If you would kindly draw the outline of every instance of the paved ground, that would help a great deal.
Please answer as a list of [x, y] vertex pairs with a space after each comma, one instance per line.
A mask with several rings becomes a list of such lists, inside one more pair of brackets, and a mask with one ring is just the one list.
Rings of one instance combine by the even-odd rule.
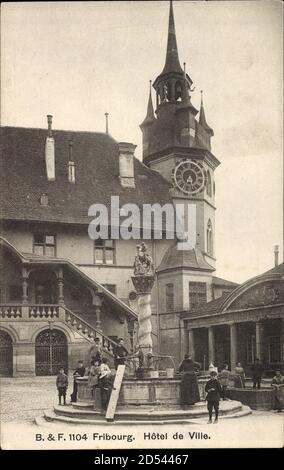
[[[1, 378], [0, 383], [0, 392], [1, 422], [33, 422], [35, 417], [43, 414], [43, 411], [52, 409], [54, 405], [58, 403], [57, 392], [55, 382], [57, 377], [36, 377], [34, 378]], [[72, 391], [73, 378], [72, 375], [69, 379], [69, 385], [67, 393], [67, 401], [70, 402], [70, 395]]]
[[[93, 425], [78, 426], [69, 424], [64, 425], [44, 422], [39, 426], [34, 425], [34, 418], [42, 416], [44, 411], [50, 411], [57, 402], [57, 394], [55, 384], [55, 377], [38, 377], [34, 378], [9, 378], [1, 379], [1, 441], [3, 448], [24, 449], [41, 448], [64, 448], [65, 444], [69, 448], [122, 448], [123, 444], [117, 441], [108, 441], [103, 438], [99, 441], [93, 442], [93, 431], [121, 434], [129, 433], [136, 437], [132, 443], [126, 444], [129, 448], [172, 447], [186, 447], [190, 448], [199, 447], [282, 447], [284, 443], [284, 413], [267, 412], [255, 411], [248, 417], [220, 420], [218, 425], [207, 425], [205, 420], [199, 420], [193, 425], [153, 425], [145, 429], [133, 422], [133, 426], [114, 425], [105, 429], [97, 428]], [[49, 432], [54, 434], [65, 433], [66, 441], [70, 440], [70, 433], [87, 433], [88, 440], [62, 442], [57, 439], [50, 442], [48, 438]], [[143, 433], [146, 431], [150, 433], [168, 432], [167, 440], [151, 439], [144, 439]], [[205, 439], [196, 437], [192, 438], [188, 437], [188, 431], [200, 433], [210, 433], [210, 441]], [[185, 440], [171, 440], [175, 432], [181, 433], [185, 436]], [[36, 442], [36, 433], [42, 433], [46, 442]], [[72, 390], [72, 377], [70, 377], [68, 393], [68, 403]]]

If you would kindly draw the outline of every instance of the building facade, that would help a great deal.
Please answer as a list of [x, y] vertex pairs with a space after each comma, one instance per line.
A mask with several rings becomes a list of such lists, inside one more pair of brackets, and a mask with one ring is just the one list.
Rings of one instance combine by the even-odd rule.
[[[94, 240], [89, 236], [88, 227], [94, 216], [89, 215], [89, 208], [94, 204], [103, 204], [111, 214], [113, 196], [119, 196], [120, 206], [131, 203], [140, 208], [145, 204], [178, 207], [183, 207], [184, 227], [190, 227], [189, 215], [194, 207], [196, 212], [196, 223], [194, 248], [180, 250], [176, 236], [168, 237], [167, 229], [162, 225], [159, 238], [151, 231], [146, 242], [156, 270], [155, 283], [152, 293], [152, 317], [154, 350], [164, 354], [172, 354], [177, 365], [186, 350], [192, 350], [192, 328], [201, 324], [200, 313], [207, 303], [223, 302], [223, 294], [231, 296], [243, 287], [214, 275], [216, 260], [215, 235], [215, 188], [214, 173], [220, 163], [211, 150], [212, 128], [207, 124], [202, 96], [199, 111], [191, 103], [192, 79], [180, 63], [178, 54], [172, 2], [170, 6], [165, 67], [153, 83], [156, 96], [155, 112], [153, 107], [151, 84], [146, 116], [141, 126], [143, 145], [143, 162], [135, 157], [135, 144], [115, 141], [109, 133], [53, 130], [52, 115], [48, 115], [47, 129], [8, 127], [1, 128], [2, 142], [1, 163], [2, 175], [1, 194], [1, 246], [0, 331], [1, 339], [0, 370], [2, 375], [54, 375], [62, 364], [67, 369], [74, 368], [78, 359], [86, 359], [91, 344], [98, 335], [102, 340], [105, 353], [111, 358], [114, 345], [119, 337], [123, 337], [130, 352], [135, 347], [137, 327], [137, 296], [131, 279], [136, 246], [143, 239], [124, 239], [111, 236], [113, 226], [108, 220], [105, 224], [107, 236]], [[199, 332], [194, 332], [196, 348], [207, 351], [208, 345], [201, 327]], [[197, 357], [207, 367], [213, 355], [195, 350]], [[212, 349], [213, 333], [209, 333]]]
[[283, 369], [284, 363], [284, 286], [283, 263], [278, 266], [277, 262], [275, 267], [262, 275], [254, 277], [236, 288], [231, 292], [208, 303], [202, 307], [183, 314], [183, 319], [187, 328], [186, 345], [187, 350], [202, 364], [207, 362], [212, 363], [220, 368], [227, 363], [233, 370], [238, 362], [242, 363], [248, 376], [250, 375], [252, 366], [257, 358], [261, 360], [265, 368], [266, 375], [273, 375], [276, 369]]

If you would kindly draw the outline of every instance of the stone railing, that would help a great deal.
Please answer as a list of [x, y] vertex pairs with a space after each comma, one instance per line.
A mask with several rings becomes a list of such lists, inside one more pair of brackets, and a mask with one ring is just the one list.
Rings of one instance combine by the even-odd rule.
[[61, 307], [65, 310], [65, 322], [80, 333], [87, 339], [91, 342], [93, 342], [95, 338], [100, 338], [103, 350], [105, 352], [113, 356], [113, 350], [116, 345], [116, 343], [106, 336], [100, 331], [77, 315], [65, 307]]
[[3, 319], [11, 319], [22, 318], [22, 306], [20, 305], [1, 305], [0, 308], [0, 318]]
[[59, 306], [57, 305], [31, 305], [33, 306], [29, 306], [29, 318], [41, 319], [42, 318], [44, 319], [49, 318], [53, 319], [54, 318], [59, 318]]

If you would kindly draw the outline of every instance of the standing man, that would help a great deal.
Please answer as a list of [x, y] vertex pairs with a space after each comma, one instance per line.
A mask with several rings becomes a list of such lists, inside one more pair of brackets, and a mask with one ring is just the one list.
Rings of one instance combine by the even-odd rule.
[[277, 412], [281, 412], [284, 406], [284, 376], [282, 376], [281, 371], [277, 370], [275, 375], [272, 380], [271, 385], [275, 390], [275, 404], [274, 409], [278, 410], [277, 411]]
[[207, 403], [207, 408], [209, 413], [209, 417], [208, 424], [213, 422], [212, 421], [212, 415], [213, 409], [214, 407], [215, 414], [215, 418], [214, 423], [218, 422], [219, 407], [220, 397], [222, 392], [220, 383], [219, 382], [217, 378], [217, 372], [215, 371], [211, 371], [210, 374], [211, 377], [207, 383], [206, 382], [205, 390], [207, 393], [206, 399]]
[[115, 369], [117, 369], [118, 365], [124, 365], [126, 360], [126, 358], [129, 354], [127, 350], [124, 345], [124, 341], [123, 338], [119, 338], [118, 341], [118, 343], [116, 347], [115, 346], [113, 351], [114, 355], [114, 361]]
[[73, 402], [77, 402], [77, 390], [78, 388], [76, 380], [77, 377], [83, 377], [85, 374], [85, 368], [83, 364], [83, 361], [79, 360], [81, 361], [78, 361], [78, 366], [74, 372], [73, 374], [74, 378], [73, 385], [73, 391], [71, 395], [71, 403]]
[[259, 390], [261, 387], [261, 382], [262, 376], [264, 369], [264, 367], [260, 359], [256, 358], [255, 362], [252, 366], [252, 372], [253, 388], [256, 388], [256, 385]]

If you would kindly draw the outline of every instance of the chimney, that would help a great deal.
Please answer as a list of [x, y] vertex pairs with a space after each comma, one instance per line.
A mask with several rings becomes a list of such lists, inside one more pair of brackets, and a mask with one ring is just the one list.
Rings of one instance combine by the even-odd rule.
[[52, 135], [52, 115], [47, 115], [48, 131], [45, 147], [45, 157], [46, 165], [47, 179], [50, 181], [55, 181], [55, 152], [54, 139]]
[[274, 249], [275, 263], [275, 267], [277, 267], [279, 263], [279, 246], [277, 245], [275, 245]]
[[122, 186], [126, 187], [135, 188], [134, 167], [134, 152], [137, 146], [131, 143], [120, 142], [118, 143], [119, 149], [119, 175], [120, 181]]

